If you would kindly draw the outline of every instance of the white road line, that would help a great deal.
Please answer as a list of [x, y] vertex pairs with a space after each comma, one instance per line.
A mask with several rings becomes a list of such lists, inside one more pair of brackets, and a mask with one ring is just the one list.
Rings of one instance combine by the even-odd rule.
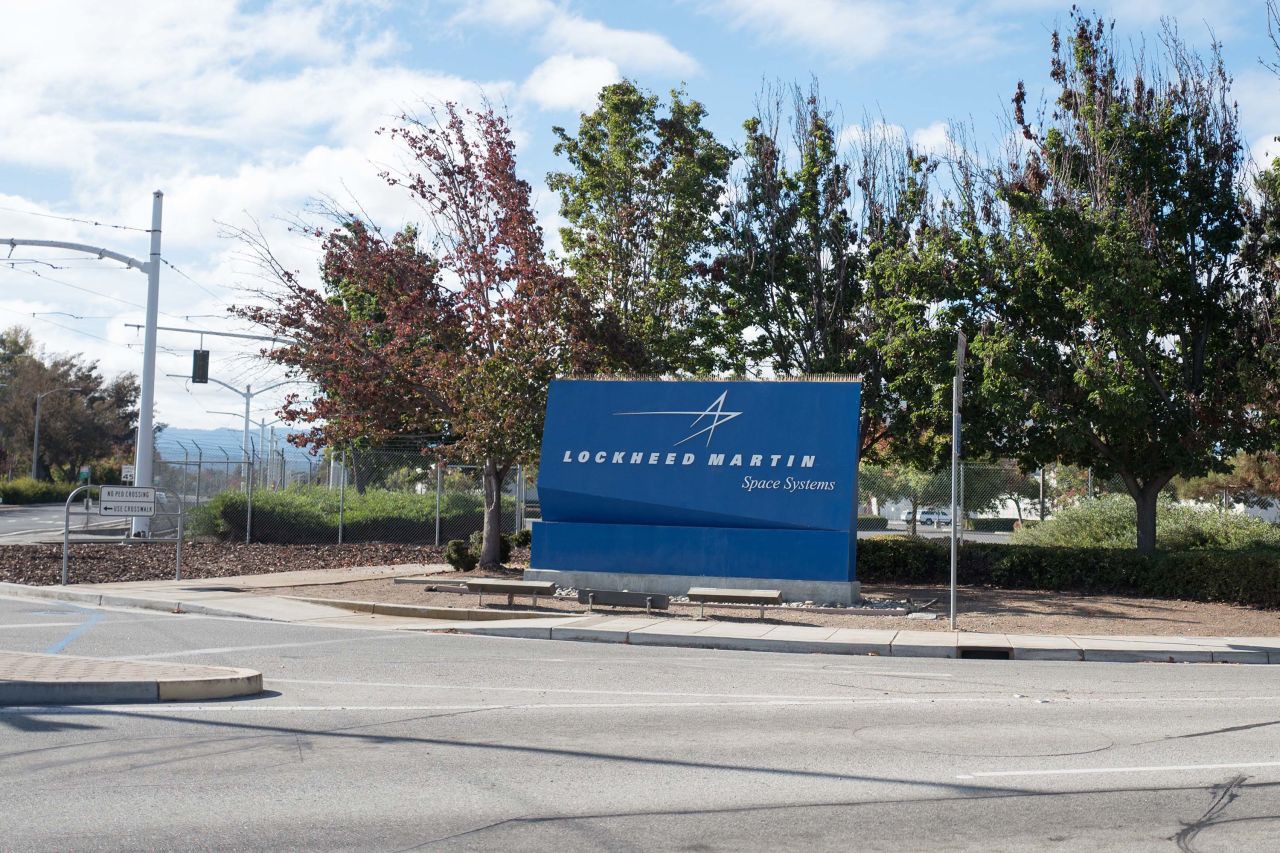
[[[860, 701], [856, 700], [825, 700], [819, 701], [773, 700], [741, 702], [649, 702], [627, 703], [535, 703], [480, 705], [471, 704], [453, 705], [288, 705], [234, 704], [201, 706], [167, 705], [156, 707], [154, 713], [159, 716], [177, 716], [186, 712], [240, 713], [245, 712], [417, 712], [504, 711], [557, 710], [614, 710], [665, 708], [705, 708], [827, 706], [847, 706], [873, 704], [918, 704], [911, 700]], [[126, 705], [103, 705], [0, 707], [0, 716], [12, 714], [32, 715], [81, 713], [95, 711], [128, 711], [146, 715], [151, 708], [134, 703]]]
[[[83, 620], [75, 622], [38, 622], [14, 624], [0, 624], [0, 629], [17, 629], [51, 627], [65, 627], [79, 625]], [[146, 622], [171, 621], [169, 616], [127, 620], [123, 621], [104, 621], [98, 624], [102, 627], [115, 626], [129, 626]], [[86, 608], [86, 616], [95, 611], [99, 608]]]
[[970, 774], [957, 774], [956, 779], [997, 778], [1042, 776], [1090, 775], [1107, 774], [1188, 771], [1280, 767], [1280, 761], [1262, 762], [1223, 763], [1192, 765], [1163, 765], [1093, 768], [1021, 770], [977, 772]]
[[274, 684], [296, 684], [361, 687], [406, 688], [441, 690], [464, 690], [586, 695], [639, 696], [655, 697], [662, 696], [700, 698], [711, 698], [771, 700], [805, 700], [848, 701], [849, 696], [832, 696], [732, 693], [715, 693], [672, 691], [632, 691], [498, 686], [486, 685], [459, 685], [423, 683], [373, 682], [310, 680], [275, 678], [264, 674], [264, 681]]
[[338, 639], [268, 644], [215, 647], [187, 650], [178, 650], [167, 652], [142, 655], [125, 656], [114, 659], [123, 660], [159, 660], [172, 658], [216, 654], [243, 651], [309, 647], [383, 640], [402, 640], [416, 636], [411, 633], [387, 631], [373, 636], [345, 637]]

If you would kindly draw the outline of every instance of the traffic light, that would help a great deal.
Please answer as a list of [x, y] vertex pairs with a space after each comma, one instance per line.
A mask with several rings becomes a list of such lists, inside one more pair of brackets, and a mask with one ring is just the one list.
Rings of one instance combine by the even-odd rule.
[[191, 381], [198, 384], [207, 384], [209, 371], [209, 358], [210, 354], [208, 350], [198, 349], [193, 351], [193, 357]]

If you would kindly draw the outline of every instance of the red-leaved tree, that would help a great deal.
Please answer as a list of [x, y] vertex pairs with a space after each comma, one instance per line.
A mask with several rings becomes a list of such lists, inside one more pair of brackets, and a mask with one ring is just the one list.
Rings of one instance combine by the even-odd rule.
[[318, 446], [407, 434], [439, 434], [445, 439], [431, 451], [482, 466], [485, 506], [481, 566], [497, 566], [500, 552], [501, 485], [512, 465], [537, 458], [549, 381], [562, 372], [588, 368], [589, 342], [574, 333], [576, 319], [587, 315], [566, 278], [548, 261], [530, 201], [530, 186], [517, 176], [514, 146], [506, 120], [490, 108], [473, 112], [448, 103], [423, 119], [404, 115], [400, 125], [385, 132], [404, 143], [413, 159], [404, 173], [383, 172], [386, 181], [409, 191], [425, 211], [432, 251], [420, 249], [418, 230], [409, 227], [388, 240], [370, 224], [354, 218], [319, 236], [323, 239], [322, 291], [307, 286], [277, 263], [260, 239], [249, 238], [282, 286], [264, 305], [236, 309], [243, 316], [297, 342], [265, 351], [265, 356], [316, 382], [322, 391], [313, 402], [290, 399], [282, 414], [310, 428], [294, 440]]

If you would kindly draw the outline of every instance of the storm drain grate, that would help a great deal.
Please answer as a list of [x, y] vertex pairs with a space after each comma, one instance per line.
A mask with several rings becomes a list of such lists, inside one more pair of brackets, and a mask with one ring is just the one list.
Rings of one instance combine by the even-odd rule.
[[962, 647], [958, 649], [958, 657], [962, 659], [1003, 660], [1012, 660], [1011, 650], [985, 647], [980, 647], [966, 648]]

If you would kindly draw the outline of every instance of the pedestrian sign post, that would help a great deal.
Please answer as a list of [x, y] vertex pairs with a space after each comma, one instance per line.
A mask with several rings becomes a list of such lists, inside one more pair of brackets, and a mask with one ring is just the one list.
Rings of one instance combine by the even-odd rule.
[[142, 516], [151, 517], [155, 515], [155, 488], [108, 486], [102, 486], [100, 492], [99, 514], [105, 516]]
[[[64, 509], [63, 546], [61, 584], [68, 584], [70, 543], [70, 520], [74, 503], [77, 497], [83, 492], [85, 504], [83, 512], [76, 514], [83, 516], [93, 515], [113, 517], [176, 517], [176, 529], [174, 539], [150, 537], [139, 540], [134, 540], [137, 544], [171, 542], [175, 545], [175, 579], [182, 580], [182, 549], [184, 534], [185, 509], [182, 501], [178, 501], [176, 511], [166, 511], [164, 506], [171, 506], [176, 495], [149, 487], [81, 485], [68, 496]], [[92, 503], [90, 499], [91, 489], [98, 492], [97, 513], [93, 512]], [[161, 511], [157, 511], [157, 497], [158, 491], [162, 504]], [[130, 543], [127, 532], [122, 544]]]

